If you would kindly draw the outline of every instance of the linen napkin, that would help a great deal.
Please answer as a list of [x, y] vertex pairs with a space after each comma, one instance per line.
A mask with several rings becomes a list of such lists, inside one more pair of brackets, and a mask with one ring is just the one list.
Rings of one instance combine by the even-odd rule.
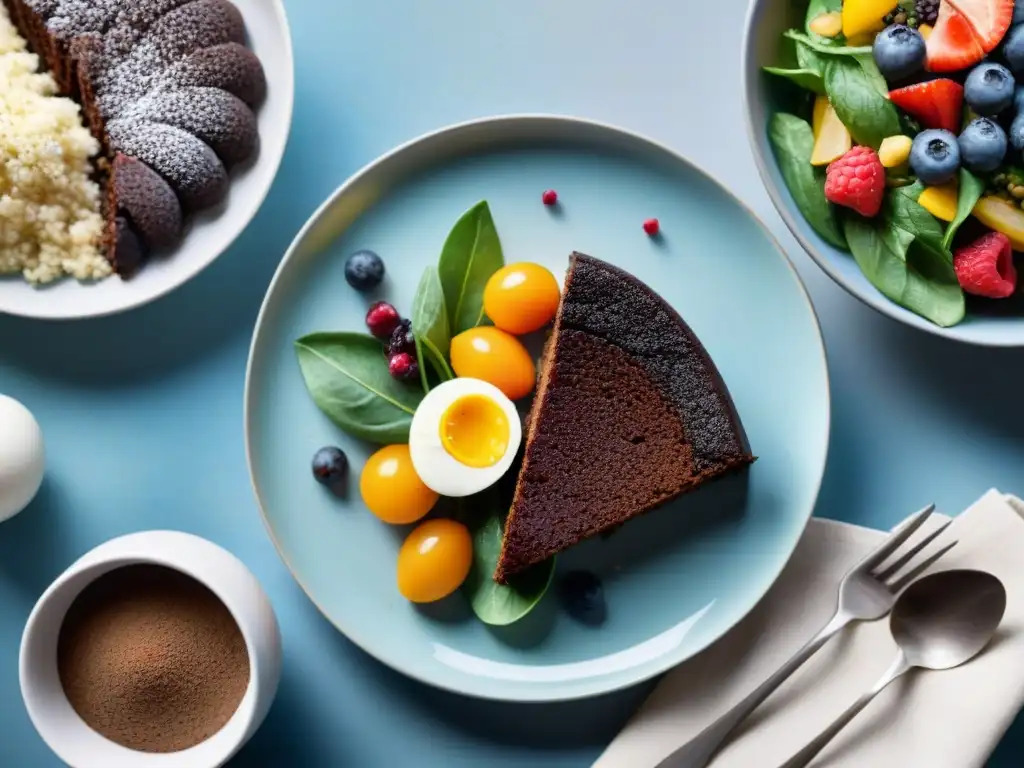
[[[1002, 580], [1008, 592], [1007, 610], [997, 636], [983, 653], [962, 667], [942, 672], [914, 671], [881, 693], [811, 764], [817, 768], [981, 768], [1024, 703], [1024, 501], [992, 490], [957, 518], [932, 546], [957, 539], [960, 543], [929, 570], [972, 568], [991, 572]], [[883, 532], [814, 518], [780, 578], [753, 612], [710, 648], [668, 673], [644, 704], [595, 764], [593, 768], [652, 768], [761, 683], [823, 626], [835, 609], [839, 581], [848, 569], [887, 536]], [[711, 763], [712, 768], [775, 768], [815, 736], [884, 673], [898, 652], [885, 620], [851, 626], [837, 635], [750, 716]], [[923, 529], [946, 521], [934, 514]]]

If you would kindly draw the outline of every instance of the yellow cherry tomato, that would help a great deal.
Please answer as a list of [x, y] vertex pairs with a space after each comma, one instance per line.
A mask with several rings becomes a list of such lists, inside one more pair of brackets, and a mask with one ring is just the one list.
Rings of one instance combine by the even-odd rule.
[[560, 287], [553, 274], [541, 265], [526, 262], [508, 265], [495, 272], [486, 284], [483, 298], [484, 310], [495, 326], [512, 334], [520, 335], [536, 331], [551, 321], [556, 315], [560, 300]]
[[493, 326], [481, 326], [463, 332], [452, 339], [450, 355], [452, 368], [457, 376], [480, 379], [494, 385], [511, 400], [521, 399], [532, 391], [536, 382], [536, 366], [525, 346], [514, 336]]
[[397, 564], [397, 581], [399, 592], [408, 600], [415, 603], [428, 603], [442, 599], [458, 589], [468, 574], [472, 560], [472, 541], [468, 529], [461, 523], [447, 519], [433, 519], [422, 523], [411, 532], [400, 548]]
[[418, 521], [432, 509], [439, 497], [437, 493], [427, 487], [418, 476], [413, 466], [408, 445], [386, 445], [368, 458], [360, 477], [360, 490], [364, 503], [372, 513], [385, 522], [393, 524], [406, 524]]

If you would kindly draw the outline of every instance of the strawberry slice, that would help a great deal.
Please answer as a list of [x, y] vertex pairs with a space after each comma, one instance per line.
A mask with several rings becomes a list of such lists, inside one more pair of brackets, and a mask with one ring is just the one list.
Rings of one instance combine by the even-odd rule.
[[967, 68], [977, 63], [998, 46], [1009, 28], [1013, 14], [1014, 0], [941, 0], [937, 21], [927, 43], [927, 68], [933, 72], [951, 72]]
[[890, 91], [889, 97], [892, 102], [921, 122], [924, 127], [944, 129], [958, 134], [960, 130], [964, 89], [961, 85], [947, 78], [939, 78]]

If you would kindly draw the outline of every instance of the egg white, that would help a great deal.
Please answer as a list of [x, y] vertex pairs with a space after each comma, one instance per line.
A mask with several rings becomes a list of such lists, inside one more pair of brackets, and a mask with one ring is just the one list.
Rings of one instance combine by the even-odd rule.
[[[481, 380], [469, 378], [459, 378], [443, 383], [431, 390], [419, 404], [412, 419], [409, 442], [412, 464], [423, 483], [440, 495], [451, 497], [464, 497], [480, 492], [497, 482], [509, 469], [515, 458], [522, 439], [522, 425], [514, 404], [496, 387]], [[486, 396], [500, 407], [508, 420], [509, 438], [505, 453], [496, 464], [483, 468], [467, 466], [451, 455], [442, 444], [440, 433], [440, 423], [445, 412], [455, 400], [470, 395]]]

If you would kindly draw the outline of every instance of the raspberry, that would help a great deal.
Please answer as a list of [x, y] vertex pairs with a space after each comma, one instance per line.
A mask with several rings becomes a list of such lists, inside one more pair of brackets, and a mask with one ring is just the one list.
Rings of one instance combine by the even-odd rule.
[[396, 328], [401, 323], [401, 318], [395, 307], [388, 303], [382, 301], [374, 304], [369, 308], [365, 320], [367, 326], [371, 334], [382, 341], [387, 342]]
[[884, 195], [886, 182], [885, 171], [876, 152], [871, 148], [864, 146], [855, 146], [829, 165], [826, 172], [825, 195], [830, 202], [850, 208], [866, 217], [873, 217], [879, 212]]
[[389, 368], [389, 372], [392, 377], [399, 380], [409, 380], [415, 378], [419, 373], [418, 363], [409, 353], [399, 353], [391, 357], [388, 364]]
[[990, 232], [972, 243], [957, 250], [954, 254], [954, 269], [958, 280], [964, 291], [970, 294], [990, 298], [1007, 298], [1015, 292], [1017, 276], [1013, 261], [1011, 243], [1005, 234], [998, 232]]
[[643, 229], [645, 233], [652, 237], [657, 236], [660, 231], [660, 221], [656, 218], [647, 219], [643, 224]]
[[557, 191], [550, 189], [543, 192], [542, 197], [542, 201], [544, 205], [548, 206], [552, 206], [556, 205], [558, 198]]

